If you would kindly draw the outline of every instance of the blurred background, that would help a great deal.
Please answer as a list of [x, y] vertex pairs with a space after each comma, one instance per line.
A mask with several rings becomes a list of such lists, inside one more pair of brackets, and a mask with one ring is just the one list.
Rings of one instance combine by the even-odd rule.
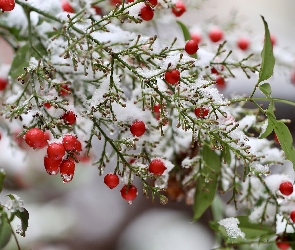
[[[142, 195], [140, 188], [138, 196], [131, 206], [120, 197], [120, 187], [110, 190], [103, 182], [103, 176], [100, 176], [96, 166], [92, 166], [89, 162], [82, 163], [78, 166], [73, 181], [64, 185], [58, 176], [48, 176], [43, 169], [43, 157], [46, 153], [41, 150], [37, 152], [31, 149], [8, 151], [10, 140], [3, 134], [0, 144], [0, 164], [10, 176], [7, 180], [5, 190], [1, 197], [1, 203], [5, 203], [7, 199], [3, 194], [14, 193], [23, 199], [26, 207], [30, 214], [29, 227], [25, 238], [18, 237], [22, 249], [47, 250], [51, 249], [60, 250], [93, 249], [124, 250], [155, 250], [159, 249], [180, 250], [208, 250], [213, 248], [215, 244], [214, 236], [208, 227], [207, 222], [212, 217], [208, 211], [199, 223], [190, 223], [193, 215], [191, 207], [182, 202], [170, 202], [164, 206], [157, 201], [153, 203]], [[225, 27], [230, 29], [230, 25], [236, 25], [236, 31], [228, 36], [229, 43], [234, 44], [236, 38], [243, 35], [251, 39], [253, 50], [261, 50], [264, 30], [260, 15], [264, 16], [269, 25], [270, 32], [276, 39], [274, 50], [275, 54], [288, 66], [280, 71], [280, 65], [275, 66], [278, 72], [271, 81], [274, 91], [273, 96], [286, 98], [294, 100], [295, 85], [290, 82], [290, 73], [295, 67], [294, 57], [295, 51], [295, 17], [294, 13], [295, 1], [267, 0], [253, 0], [243, 1], [229, 0], [225, 1], [211, 0], [202, 1], [186, 0], [187, 11], [180, 19], [192, 29], [201, 32], [202, 36], [201, 46], [205, 49], [209, 42], [206, 32], [212, 25]], [[246, 94], [252, 91], [256, 79], [248, 80], [243, 74], [237, 75], [236, 79], [228, 81], [226, 87], [222, 92], [227, 96], [233, 93]], [[0, 40], [0, 64], [9, 64], [12, 59], [12, 51], [3, 40]], [[294, 119], [293, 107], [278, 106], [277, 115]], [[17, 249], [12, 239], [6, 250]], [[181, 31], [176, 27], [177, 33], [171, 33], [182, 38]], [[112, 168], [106, 168], [105, 174], [109, 172]], [[95, 148], [99, 149], [99, 143]]]

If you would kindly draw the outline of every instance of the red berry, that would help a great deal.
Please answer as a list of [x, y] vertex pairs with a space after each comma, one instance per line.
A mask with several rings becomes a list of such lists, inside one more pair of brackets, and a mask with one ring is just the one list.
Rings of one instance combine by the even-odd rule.
[[118, 4], [122, 4], [122, 0], [110, 0], [110, 5], [115, 6]]
[[44, 134], [44, 138], [43, 142], [40, 146], [40, 148], [43, 148], [47, 146], [48, 144], [48, 140], [50, 140], [50, 136], [49, 132], [46, 131]]
[[59, 170], [60, 162], [61, 164], [61, 159], [57, 159], [51, 158], [47, 156], [45, 156], [44, 159], [44, 164], [46, 172], [51, 175], [54, 175], [58, 174]]
[[173, 14], [177, 17], [181, 16], [186, 10], [186, 6], [185, 5], [182, 1], [178, 1], [172, 8], [172, 10]]
[[59, 90], [59, 94], [62, 96], [65, 96], [69, 94], [70, 92], [70, 88], [67, 86], [69, 85], [63, 84], [61, 86], [60, 92]]
[[122, 198], [128, 201], [131, 201], [135, 199], [137, 195], [137, 189], [134, 185], [130, 184], [131, 185], [124, 185], [120, 191], [121, 193]]
[[160, 159], [158, 158], [156, 158], [152, 160], [149, 165], [149, 172], [150, 172], [156, 175], [162, 175], [166, 169], [164, 162]]
[[287, 181], [283, 182], [282, 182], [279, 187], [280, 192], [284, 195], [288, 196], [292, 194], [293, 192], [293, 184], [291, 182]]
[[142, 136], [145, 132], [146, 129], [145, 124], [143, 121], [137, 120], [133, 122], [130, 127], [130, 131], [133, 135], [138, 137]]
[[148, 0], [148, 1], [151, 5], [156, 6], [158, 3], [158, 1], [156, 0]]
[[114, 173], [111, 173], [107, 174], [104, 178], [104, 183], [111, 189], [115, 188], [119, 183], [119, 177]]
[[25, 140], [27, 144], [31, 147], [35, 149], [44, 147], [44, 141], [46, 140], [46, 136], [44, 132], [38, 128], [32, 128], [26, 132], [25, 136]]
[[288, 243], [286, 239], [283, 239], [278, 236], [276, 239], [276, 246], [281, 250], [288, 250], [290, 248], [290, 244]]
[[70, 13], [74, 13], [75, 11], [71, 5], [67, 1], [63, 0], [62, 3], [62, 9], [66, 12]]
[[201, 42], [202, 38], [200, 34], [198, 33], [192, 33], [191, 36], [192, 40], [196, 41], [198, 44]]
[[0, 9], [2, 9], [2, 12], [7, 11], [12, 11], [15, 7], [15, 1], [13, 0], [0, 0]]
[[154, 15], [154, 11], [153, 10], [149, 5], [145, 5], [140, 11], [140, 15], [143, 20], [148, 21], [152, 20]]
[[276, 37], [274, 35], [270, 35], [270, 39], [273, 46], [276, 44]]
[[290, 213], [290, 217], [293, 222], [295, 222], [295, 210], [294, 210]]
[[60, 172], [63, 182], [65, 183], [69, 182], [73, 179], [74, 175], [75, 167], [75, 163], [74, 161], [69, 159], [65, 159], [64, 161], [63, 159], [60, 165]]
[[68, 134], [64, 136], [62, 142], [65, 149], [65, 150], [70, 151], [81, 151], [82, 149], [81, 143], [75, 136]]
[[129, 3], [133, 3], [135, 1], [133, 0], [128, 0], [127, 2]]
[[214, 28], [210, 30], [209, 33], [209, 38], [210, 38], [212, 42], [217, 42], [221, 40], [222, 40], [223, 36], [223, 34], [222, 30], [221, 30], [218, 28]]
[[219, 89], [224, 89], [226, 86], [226, 84], [223, 76], [218, 76], [216, 79], [216, 84]]
[[166, 72], [164, 77], [167, 82], [171, 84], [177, 84], [179, 82], [180, 78], [180, 72], [176, 69], [169, 71]]
[[239, 40], [238, 38], [237, 45], [241, 50], [247, 50], [249, 48], [250, 42], [247, 38], [240, 38]]
[[67, 111], [67, 112], [63, 114], [62, 119], [69, 125], [73, 125], [76, 121], [76, 116], [74, 112], [72, 111]]
[[199, 108], [195, 108], [194, 112], [197, 117], [202, 118], [206, 118], [204, 117], [208, 116], [209, 112], [209, 109], [205, 108], [202, 108], [198, 107]]
[[158, 104], [156, 104], [153, 106], [153, 110], [155, 113], [159, 113], [160, 112], [160, 108], [161, 108], [160, 104], [156, 103]]
[[49, 109], [51, 106], [52, 105], [48, 102], [46, 102], [43, 104], [45, 108]]
[[186, 42], [185, 49], [186, 52], [191, 55], [196, 53], [198, 49], [199, 49], [198, 44], [195, 40], [190, 40]]
[[66, 152], [64, 147], [62, 143], [52, 142], [54, 143], [49, 144], [47, 150], [48, 157], [51, 158], [58, 160], [60, 160], [64, 157], [65, 153]]
[[98, 15], [102, 15], [102, 10], [99, 6], [93, 5], [92, 8], [95, 9], [96, 14]]
[[217, 68], [212, 67], [211, 69], [211, 73], [214, 74], [219, 75], [219, 72], [215, 69]]
[[[0, 91], [4, 90], [6, 87], [8, 83], [8, 81], [6, 79], [2, 78], [0, 78]], [[1, 8], [1, 4], [0, 6]]]

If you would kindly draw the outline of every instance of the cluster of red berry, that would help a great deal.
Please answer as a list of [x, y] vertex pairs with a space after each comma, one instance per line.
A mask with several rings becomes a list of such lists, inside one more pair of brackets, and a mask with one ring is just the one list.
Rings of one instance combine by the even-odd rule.
[[[293, 192], [293, 184], [289, 181], [285, 181], [281, 183], [279, 187], [279, 190], [283, 195], [288, 196], [292, 194]], [[285, 237], [281, 237], [279, 235], [276, 239], [276, 245], [279, 249], [284, 250], [288, 250], [290, 247], [290, 245], [288, 241]], [[290, 213], [290, 218], [294, 223], [295, 221], [295, 210]]]
[[81, 143], [74, 135], [68, 134], [64, 135], [61, 142], [56, 141], [48, 144], [49, 134], [45, 132], [38, 128], [31, 128], [26, 132], [25, 136], [25, 140], [28, 145], [34, 149], [43, 148], [47, 146], [47, 154], [44, 158], [44, 166], [47, 173], [51, 175], [57, 175], [60, 171], [60, 174], [64, 183], [70, 182], [73, 178], [75, 169], [75, 159], [81, 150], [82, 152], [82, 147]]
[[[136, 198], [138, 194], [136, 186], [132, 184], [125, 184], [120, 191], [121, 195], [123, 199], [129, 202], [131, 202]], [[150, 162], [148, 170], [152, 174], [158, 176], [162, 175], [167, 168], [166, 167], [163, 161], [159, 158], [155, 158]], [[119, 178], [117, 174], [115, 173], [110, 173], [105, 175], [104, 179], [104, 183], [111, 189], [112, 189], [118, 186], [119, 182]], [[136, 161], [133, 161], [129, 163], [131, 164]]]
[[[139, 14], [141, 18], [145, 21], [149, 21], [153, 19], [154, 15], [154, 9], [158, 3], [158, 1], [156, 0], [146, 0], [145, 6], [141, 9]], [[186, 7], [182, 1], [178, 1], [172, 8], [172, 12], [175, 16], [179, 17], [180, 16], [186, 11]], [[75, 13], [75, 12], [74, 8], [70, 5], [68, 1], [64, 0], [62, 2], [62, 9], [66, 12], [71, 13]], [[110, 5], [115, 6], [122, 4], [122, 0], [109, 0]], [[99, 7], [95, 5], [91, 6], [95, 9], [96, 13], [97, 14], [101, 15], [103, 10]], [[135, 1], [133, 0], [127, 0], [127, 3], [132, 3]]]

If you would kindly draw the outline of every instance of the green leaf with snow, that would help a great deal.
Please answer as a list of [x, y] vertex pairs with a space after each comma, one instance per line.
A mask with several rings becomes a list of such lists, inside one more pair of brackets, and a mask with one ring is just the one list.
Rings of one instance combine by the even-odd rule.
[[273, 46], [271, 41], [270, 34], [268, 27], [268, 25], [263, 16], [261, 16], [264, 24], [265, 32], [264, 46], [262, 51], [261, 54], [262, 63], [261, 64], [261, 70], [260, 68], [258, 83], [259, 83], [270, 78], [272, 76], [275, 63], [275, 58], [273, 54]]
[[19, 210], [15, 212], [15, 214], [21, 221], [21, 226], [22, 230], [19, 232], [21, 236], [25, 237], [26, 234], [25, 234], [28, 227], [29, 214], [27, 210], [24, 207], [22, 211], [19, 211]]
[[220, 160], [220, 156], [208, 146], [206, 144], [202, 150], [203, 157], [205, 164], [202, 170], [201, 169], [202, 174], [198, 176], [197, 180], [195, 196], [194, 197], [194, 206], [193, 208], [194, 212], [193, 221], [198, 220], [212, 203], [214, 199], [216, 193], [218, 182], [218, 178], [220, 170], [221, 165]]

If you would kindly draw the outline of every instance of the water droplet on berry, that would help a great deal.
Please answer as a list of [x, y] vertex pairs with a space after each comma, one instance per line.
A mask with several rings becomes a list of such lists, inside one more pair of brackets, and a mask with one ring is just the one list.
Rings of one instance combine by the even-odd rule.
[[132, 205], [132, 201], [128, 201], [126, 202], [130, 205]]

